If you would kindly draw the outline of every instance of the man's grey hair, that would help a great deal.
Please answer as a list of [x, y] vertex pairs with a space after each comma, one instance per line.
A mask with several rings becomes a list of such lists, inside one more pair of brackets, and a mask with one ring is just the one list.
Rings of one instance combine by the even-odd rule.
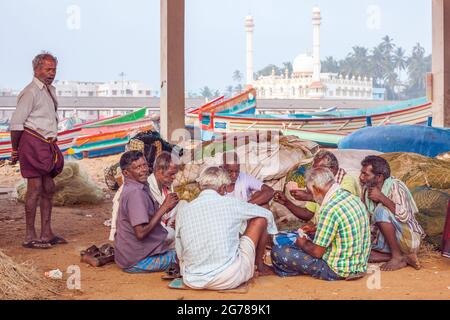
[[312, 169], [306, 172], [305, 177], [305, 182], [308, 189], [312, 190], [314, 186], [317, 189], [323, 190], [328, 186], [334, 183], [335, 183], [335, 178], [333, 174], [330, 169], [321, 167], [321, 168]]
[[231, 183], [231, 181], [226, 171], [219, 167], [208, 167], [202, 171], [197, 181], [201, 190], [205, 190], [210, 189], [217, 191], [224, 185], [227, 185]]
[[161, 170], [164, 172], [168, 170], [171, 164], [174, 164], [178, 166], [180, 165], [180, 159], [175, 155], [171, 153], [164, 151], [156, 158], [153, 167], [153, 172], [155, 172], [159, 170]]
[[35, 57], [32, 62], [33, 70], [35, 70], [39, 68], [42, 64], [44, 60], [51, 60], [55, 62], [57, 65], [58, 61], [57, 57], [50, 53], [45, 51], [43, 51]]
[[335, 155], [329, 151], [323, 150], [321, 150], [316, 154], [314, 158], [314, 162], [318, 162], [320, 161], [323, 166], [327, 168], [339, 170], [339, 164], [337, 159]]

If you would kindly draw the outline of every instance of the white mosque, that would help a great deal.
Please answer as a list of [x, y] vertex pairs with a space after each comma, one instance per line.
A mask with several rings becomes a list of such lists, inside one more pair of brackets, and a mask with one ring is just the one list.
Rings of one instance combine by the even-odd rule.
[[293, 71], [291, 75], [286, 68], [284, 75], [276, 75], [274, 69], [271, 75], [267, 76], [262, 76], [255, 80], [253, 72], [253, 43], [254, 21], [252, 16], [247, 16], [245, 25], [247, 34], [247, 85], [254, 87], [257, 91], [258, 97], [262, 99], [345, 99], [374, 100], [374, 91], [372, 78], [363, 77], [361, 76], [349, 78], [333, 73], [321, 73], [320, 42], [321, 11], [317, 6], [313, 10], [313, 16], [312, 20], [313, 28], [313, 55], [307, 54], [300, 54], [293, 62]]

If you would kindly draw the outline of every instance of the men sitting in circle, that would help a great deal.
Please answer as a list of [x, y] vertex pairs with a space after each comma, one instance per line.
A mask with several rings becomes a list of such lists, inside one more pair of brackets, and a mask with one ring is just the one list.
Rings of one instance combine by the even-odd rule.
[[[232, 197], [224, 197], [226, 186], [231, 183], [226, 171], [218, 167], [209, 167], [204, 170], [198, 179], [199, 186], [201, 190], [199, 197], [182, 208], [178, 213], [176, 227], [176, 248], [178, 257], [180, 261], [180, 269], [184, 284], [194, 289], [224, 290], [237, 288], [254, 276], [256, 251], [258, 247], [265, 247], [265, 241], [262, 236], [268, 229], [270, 234], [278, 233], [271, 211]], [[243, 221], [248, 221], [246, 230], [241, 238], [240, 229]]]
[[[287, 207], [295, 216], [304, 221], [311, 221], [304, 228], [305, 231], [313, 233], [315, 232], [319, 218], [320, 205], [314, 201], [312, 194], [307, 191], [299, 190], [291, 190], [291, 194], [297, 201], [307, 201], [305, 208], [299, 207], [289, 200], [283, 192], [277, 192], [273, 200]], [[316, 154], [313, 160], [312, 168], [328, 168], [333, 174], [337, 184], [339, 184], [341, 188], [348, 191], [354, 195], [360, 197], [361, 192], [358, 180], [347, 173], [344, 169], [339, 167], [338, 161], [335, 155], [328, 151], [322, 150]]]
[[421, 241], [425, 236], [425, 233], [415, 217], [418, 211], [416, 204], [407, 186], [401, 181], [391, 176], [391, 172], [389, 164], [385, 159], [377, 156], [368, 156], [363, 160], [360, 178], [361, 184], [363, 187], [363, 200], [367, 207], [372, 219], [374, 240], [370, 257], [370, 262], [375, 263], [387, 262], [380, 269], [384, 271], [394, 271], [405, 267], [409, 265], [416, 269], [420, 269], [417, 253], [420, 247]]
[[[163, 152], [156, 158], [154, 163], [153, 172], [148, 179], [151, 195], [156, 202], [160, 205], [164, 204], [165, 199], [170, 195], [178, 200], [177, 194], [173, 192], [172, 185], [179, 170], [179, 159], [174, 155], [167, 152]], [[163, 216], [161, 221], [163, 226], [168, 232], [167, 240], [170, 247], [175, 249], [175, 227], [176, 215], [180, 207], [186, 203], [185, 201], [179, 201], [174, 209]]]
[[305, 180], [308, 191], [312, 194], [314, 201], [320, 205], [319, 216], [317, 231], [313, 240], [308, 239], [306, 235], [301, 232], [295, 243], [284, 246], [277, 245], [273, 247], [271, 256], [275, 272], [281, 276], [309, 275], [315, 278], [330, 281], [352, 279], [367, 271], [367, 266], [370, 249], [370, 225], [368, 213], [364, 205], [360, 199], [341, 187], [336, 183], [334, 174], [328, 168], [316, 168], [307, 172]]
[[[233, 197], [249, 203], [260, 206], [269, 210], [269, 203], [272, 199], [275, 193], [273, 189], [254, 177], [241, 171], [241, 165], [237, 153], [233, 152], [223, 153], [223, 168], [227, 172], [231, 182], [226, 187], [225, 196], [229, 197]], [[272, 274], [270, 270], [264, 263], [265, 247], [261, 246], [256, 254], [256, 264], [259, 275], [265, 275]], [[272, 243], [269, 235], [266, 231], [262, 236], [263, 240], [270, 246]], [[247, 228], [246, 221], [244, 221], [241, 227], [241, 234], [243, 234]]]
[[160, 207], [151, 196], [148, 184], [149, 168], [146, 160], [140, 151], [131, 151], [123, 154], [120, 160], [120, 166], [125, 179], [122, 193], [120, 199], [117, 221], [117, 232], [115, 238], [115, 263], [126, 272], [133, 273], [141, 273], [165, 271], [172, 265], [177, 263], [175, 250], [170, 250], [166, 242], [168, 232], [161, 224], [162, 217], [173, 209], [179, 200], [172, 194], [168, 195]]

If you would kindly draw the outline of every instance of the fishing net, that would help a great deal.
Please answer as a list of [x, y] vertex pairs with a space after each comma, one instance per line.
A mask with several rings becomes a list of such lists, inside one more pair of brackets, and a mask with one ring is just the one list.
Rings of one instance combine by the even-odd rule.
[[450, 189], [450, 162], [440, 160], [426, 157], [418, 154], [410, 153], [387, 153], [380, 156], [388, 161], [391, 167], [392, 175], [406, 183], [409, 189], [413, 190], [413, 189], [424, 186], [435, 189]]
[[[63, 170], [61, 174], [54, 178], [54, 180], [56, 187], [56, 192], [53, 198], [53, 204], [56, 206], [64, 206], [80, 204], [97, 204], [104, 200], [104, 193], [89, 177], [86, 172], [81, 169], [78, 163], [74, 162], [66, 162]], [[26, 180], [17, 186], [18, 200], [24, 203], [27, 189]]]
[[204, 168], [211, 166], [218, 166], [222, 165], [223, 159], [223, 153], [233, 150], [237, 153], [241, 164], [241, 171], [251, 175], [264, 182], [277, 182], [287, 176], [290, 171], [297, 168], [305, 163], [309, 163], [318, 148], [317, 144], [303, 141], [295, 137], [290, 136], [288, 137], [274, 137], [272, 141], [265, 140], [262, 137], [258, 143], [251, 138], [247, 139], [238, 138], [237, 146], [232, 143], [226, 142], [222, 142], [204, 143], [198, 146], [190, 152], [186, 152], [181, 159], [183, 164], [174, 182], [174, 187], [180, 187], [188, 185], [195, 182]]
[[119, 188], [119, 184], [117, 180], [117, 176], [119, 171], [120, 171], [120, 165], [121, 164], [117, 163], [113, 165], [104, 169], [105, 184], [106, 184], [109, 189], [113, 191], [117, 191]]
[[6, 255], [0, 250], [0, 300], [40, 300], [54, 298], [57, 293], [55, 284], [48, 280], [38, 275], [30, 263], [16, 264], [10, 257]]
[[427, 188], [418, 188], [412, 192], [415, 201], [420, 212], [425, 215], [431, 217], [446, 217], [447, 211], [447, 207], [450, 200], [450, 194], [446, 193], [439, 190], [435, 190]]
[[446, 161], [450, 162], [450, 150], [449, 152], [443, 153], [437, 156], [436, 158], [439, 160]]

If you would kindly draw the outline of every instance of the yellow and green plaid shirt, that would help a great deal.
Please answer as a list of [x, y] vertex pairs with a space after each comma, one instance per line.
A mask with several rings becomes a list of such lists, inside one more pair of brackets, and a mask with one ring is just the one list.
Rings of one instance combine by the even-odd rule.
[[348, 277], [351, 273], [366, 272], [367, 268], [368, 259], [370, 252], [370, 225], [369, 216], [365, 207], [360, 199], [344, 189], [338, 189], [331, 197], [329, 201], [323, 207], [319, 215], [319, 221], [314, 241], [316, 245], [327, 248], [326, 252], [323, 257], [323, 259], [335, 273], [342, 277]]

